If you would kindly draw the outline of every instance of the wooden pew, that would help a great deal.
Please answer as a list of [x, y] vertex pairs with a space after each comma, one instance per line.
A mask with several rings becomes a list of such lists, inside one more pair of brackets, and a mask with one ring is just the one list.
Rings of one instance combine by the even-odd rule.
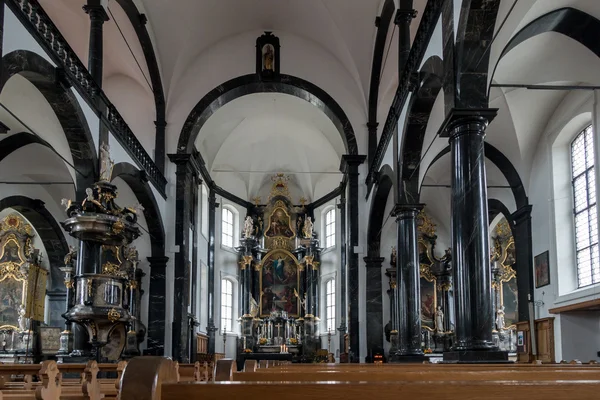
[[205, 363], [196, 362], [193, 364], [180, 364], [177, 362], [175, 362], [176, 370], [177, 370], [178, 382], [191, 381], [201, 382], [202, 381], [208, 381], [208, 363], [204, 362]]
[[[44, 400], [57, 400], [61, 395], [61, 388], [59, 382], [59, 371], [55, 361], [44, 361], [41, 365], [37, 364], [0, 364], [0, 375], [2, 378], [0, 381], [0, 399], [5, 400], [27, 400], [31, 399]], [[22, 387], [7, 384], [12, 375], [21, 375], [30, 376], [37, 375], [40, 379], [40, 384], [33, 388], [31, 381], [24, 380]]]
[[[169, 378], [169, 371], [175, 368], [170, 360], [158, 359], [154, 372], [147, 368], [143, 377], [138, 371], [131, 376], [125, 370], [120, 400], [167, 400], [184, 398], [188, 400], [205, 400], [229, 398], [240, 398], [268, 400], [284, 397], [288, 400], [303, 400], [307, 398], [337, 400], [361, 400], [366, 396], [384, 399], [411, 396], [418, 398], [433, 396], [450, 400], [490, 399], [545, 400], [551, 399], [566, 400], [575, 397], [579, 400], [596, 399], [600, 390], [599, 369], [582, 368], [576, 369], [554, 368], [522, 369], [504, 365], [504, 370], [485, 366], [470, 369], [449, 365], [437, 369], [430, 365], [419, 368], [413, 372], [406, 368], [356, 368], [352, 371], [322, 371], [318, 365], [302, 368], [289, 368], [289, 372], [271, 372], [288, 366], [237, 374], [249, 376], [275, 380], [267, 382], [217, 382], [205, 384], [189, 383], [176, 383], [176, 379]], [[144, 396], [128, 397], [141, 380], [156, 382], [161, 387], [154, 392], [146, 392]], [[142, 359], [136, 358], [129, 363], [145, 363]]]

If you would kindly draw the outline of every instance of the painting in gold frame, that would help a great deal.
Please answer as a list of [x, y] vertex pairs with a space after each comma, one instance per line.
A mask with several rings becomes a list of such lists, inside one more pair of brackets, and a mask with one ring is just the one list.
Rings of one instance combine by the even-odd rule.
[[433, 264], [430, 245], [422, 239], [419, 239], [418, 243], [420, 264], [420, 288], [421, 322], [422, 328], [432, 331], [435, 331], [435, 313], [437, 305], [437, 281], [431, 270], [431, 265]]
[[16, 330], [18, 326], [19, 310], [20, 306], [24, 303], [25, 299], [27, 283], [25, 278], [20, 271], [20, 267], [25, 263], [25, 255], [22, 247], [16, 235], [11, 233], [5, 236], [2, 241], [2, 247], [0, 253], [0, 330], [7, 329], [12, 329]]
[[272, 212], [269, 217], [267, 228], [265, 232], [265, 237], [269, 238], [276, 237], [283, 237], [289, 239], [295, 238], [295, 235], [291, 225], [291, 218], [289, 214], [285, 208], [281, 206], [277, 206]]
[[273, 311], [286, 311], [289, 316], [299, 316], [299, 302], [294, 293], [300, 293], [300, 269], [296, 257], [288, 251], [283, 249], [276, 249], [268, 253], [263, 260], [260, 267], [260, 313], [262, 317], [267, 316]]

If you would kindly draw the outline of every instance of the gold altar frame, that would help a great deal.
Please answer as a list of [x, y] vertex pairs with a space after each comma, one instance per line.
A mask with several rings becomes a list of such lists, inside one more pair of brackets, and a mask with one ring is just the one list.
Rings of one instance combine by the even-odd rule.
[[[297, 283], [298, 290], [300, 290], [300, 273], [303, 269], [301, 265], [293, 254], [287, 250], [283, 249], [273, 249], [264, 256], [261, 262], [258, 270], [259, 276], [259, 288], [260, 292], [259, 299], [259, 309], [260, 317], [268, 317], [270, 314], [263, 313], [262, 305], [263, 305], [262, 299], [263, 297], [263, 268], [266, 261], [273, 258], [276, 254], [283, 254], [289, 257], [293, 260], [296, 267]], [[300, 300], [296, 298], [297, 307], [298, 313], [289, 315], [290, 316], [299, 317], [301, 310]], [[299, 294], [301, 297], [302, 295], [300, 292]]]
[[[431, 244], [420, 238], [418, 242], [419, 247], [423, 246], [426, 255], [429, 263], [420, 263], [420, 267], [419, 270], [421, 278], [428, 282], [433, 283], [433, 303], [434, 313], [437, 308], [437, 295], [438, 289], [437, 280], [431, 271], [431, 266], [434, 262]], [[422, 324], [422, 328], [434, 332], [436, 326], [432, 327], [423, 325], [422, 315], [420, 316]], [[419, 298], [420, 304], [422, 299]], [[419, 251], [419, 256], [421, 253]]]
[[[292, 240], [297, 236], [297, 232], [295, 230], [292, 226], [292, 219], [290, 214], [289, 214], [283, 201], [279, 200], [275, 203], [274, 207], [269, 215], [268, 223], [265, 228], [263, 233], [264, 237], [268, 239], [283, 238], [286, 240]], [[280, 235], [276, 235], [268, 236], [267, 233], [271, 229], [271, 225], [273, 217], [279, 209], [284, 212], [288, 222], [287, 227], [293, 235], [289, 237]]]
[[[499, 303], [500, 307], [504, 307], [504, 284], [509, 282], [513, 279], [517, 280], [516, 272], [511, 265], [506, 265], [505, 263], [509, 253], [509, 250], [512, 246], [513, 252], [515, 249], [515, 245], [514, 238], [512, 234], [506, 245], [500, 246], [500, 255], [496, 248], [495, 252], [498, 257], [498, 261], [502, 270], [499, 279], [498, 283], [492, 281], [492, 287], [498, 290], [499, 298]], [[504, 328], [508, 329], [516, 329], [516, 323], [514, 323]]]

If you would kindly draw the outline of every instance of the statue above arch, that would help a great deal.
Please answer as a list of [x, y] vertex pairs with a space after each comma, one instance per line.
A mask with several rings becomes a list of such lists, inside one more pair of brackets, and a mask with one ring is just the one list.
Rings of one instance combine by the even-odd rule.
[[266, 81], [279, 79], [280, 75], [280, 49], [279, 38], [275, 36], [269, 31], [265, 31], [265, 33], [256, 39], [256, 72], [260, 79]]

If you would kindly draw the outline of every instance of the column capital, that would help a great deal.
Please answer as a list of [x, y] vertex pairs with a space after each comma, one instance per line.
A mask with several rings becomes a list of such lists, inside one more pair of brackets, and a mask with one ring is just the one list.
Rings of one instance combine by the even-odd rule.
[[150, 268], [166, 268], [169, 257], [163, 256], [150, 256], [152, 257], [147, 257], [147, 259], [150, 264]]
[[340, 171], [343, 173], [348, 173], [351, 168], [356, 168], [360, 165], [365, 162], [367, 155], [362, 155], [346, 154], [342, 156], [340, 167]]
[[391, 216], [395, 216], [397, 220], [411, 217], [415, 219], [419, 212], [424, 208], [425, 204], [395, 204], [394, 208], [392, 209]]
[[377, 122], [367, 122], [367, 124], [366, 125], [369, 131], [375, 130], [376, 131], [379, 125], [379, 123]]
[[417, 14], [417, 10], [411, 8], [405, 9], [399, 8], [401, 9], [397, 9], [396, 14], [394, 20], [394, 24], [398, 25], [402, 23], [405, 23], [410, 24], [412, 20], [412, 19], [416, 18]]
[[368, 256], [363, 258], [367, 268], [381, 268], [384, 260], [386, 259], [382, 257], [374, 257]]
[[514, 222], [514, 225], [517, 226], [522, 223], [526, 221], [531, 219], [532, 205], [527, 205], [520, 208], [513, 213], [511, 215]]
[[[176, 164], [178, 168], [175, 175], [185, 175], [189, 173], [195, 176], [200, 181], [198, 184], [202, 183], [200, 176], [200, 172], [201, 168], [198, 159], [193, 154], [185, 153], [176, 153], [172, 154], [167, 155], [169, 159], [172, 163]], [[180, 166], [184, 169], [179, 169]]]
[[109, 21], [109, 17], [104, 6], [102, 4], [102, 0], [88, 0], [86, 5], [82, 7], [85, 13], [89, 15], [91, 20], [99, 21], [103, 23], [104, 22]]
[[438, 134], [442, 137], [453, 137], [470, 131], [474, 133], [479, 132], [484, 132], [488, 124], [491, 123], [497, 114], [498, 109], [494, 108], [475, 108], [471, 109], [457, 108], [453, 108], [448, 114], [439, 129]]

